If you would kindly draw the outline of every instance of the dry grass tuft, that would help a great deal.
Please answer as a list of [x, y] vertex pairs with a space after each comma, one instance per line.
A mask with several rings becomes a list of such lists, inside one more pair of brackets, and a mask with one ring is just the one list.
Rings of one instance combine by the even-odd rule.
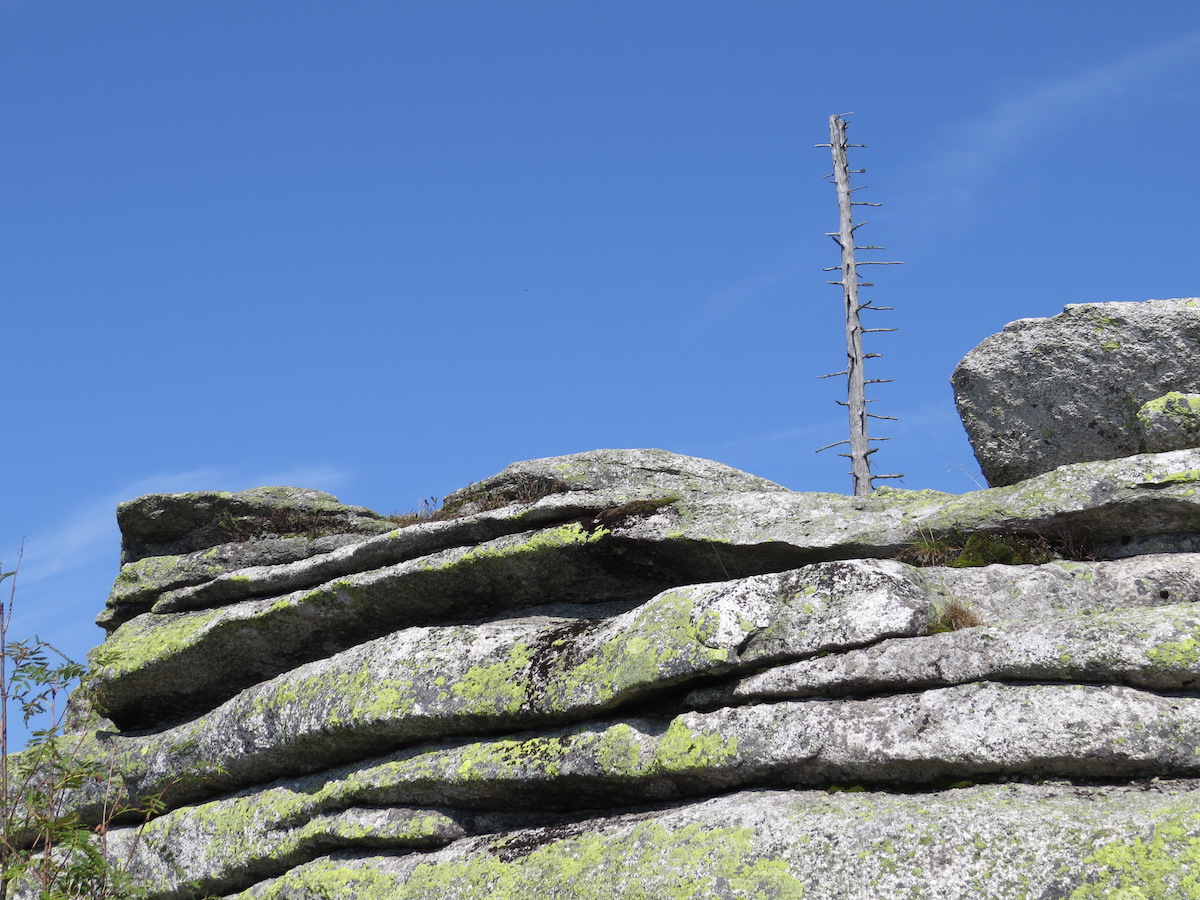
[[982, 618], [972, 609], [957, 599], [951, 599], [937, 609], [937, 618], [930, 624], [929, 633], [934, 634], [960, 630], [985, 624]]

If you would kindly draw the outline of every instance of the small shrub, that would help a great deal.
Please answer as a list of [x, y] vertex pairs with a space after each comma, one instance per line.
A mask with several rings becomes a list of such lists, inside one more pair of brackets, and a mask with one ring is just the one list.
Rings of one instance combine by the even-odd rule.
[[[161, 810], [160, 798], [139, 809], [130, 808], [110, 766], [81, 757], [82, 731], [76, 740], [65, 733], [66, 695], [86, 678], [86, 670], [40, 639], [8, 641], [8, 630], [12, 619], [16, 570], [0, 574], [0, 582], [10, 580], [8, 602], [0, 601], [0, 753], [0, 898], [8, 898], [16, 891], [34, 891], [40, 900], [120, 900], [142, 896], [127, 874], [129, 859], [114, 859], [109, 853], [106, 836], [109, 825], [119, 816], [139, 814], [144, 818]], [[109, 786], [102, 822], [94, 828], [65, 805], [67, 795], [82, 785], [100, 780]], [[24, 752], [9, 756], [9, 716], [19, 710], [27, 726], [38, 723]]]

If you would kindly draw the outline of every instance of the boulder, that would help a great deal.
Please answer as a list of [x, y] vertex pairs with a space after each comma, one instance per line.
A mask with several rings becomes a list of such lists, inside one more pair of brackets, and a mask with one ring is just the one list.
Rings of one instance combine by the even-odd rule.
[[1067, 464], [1200, 446], [1200, 299], [1188, 299], [1072, 304], [1056, 317], [1017, 320], [981, 343], [962, 360], [951, 377], [958, 409], [985, 478], [992, 486], [1009, 485]]

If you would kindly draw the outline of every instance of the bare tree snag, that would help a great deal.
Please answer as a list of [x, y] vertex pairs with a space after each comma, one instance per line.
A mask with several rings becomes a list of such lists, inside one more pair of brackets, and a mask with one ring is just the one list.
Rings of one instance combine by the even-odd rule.
[[831, 148], [833, 164], [832, 179], [837, 191], [840, 227], [838, 231], [826, 233], [841, 247], [841, 264], [824, 270], [840, 272], [840, 279], [826, 283], [842, 286], [845, 308], [845, 328], [847, 364], [846, 370], [819, 377], [848, 376], [847, 401], [836, 401], [847, 407], [849, 415], [850, 438], [821, 448], [817, 452], [836, 446], [849, 445], [849, 452], [838, 454], [851, 460], [855, 496], [869, 494], [874, 488], [873, 479], [903, 478], [902, 474], [876, 475], [871, 474], [870, 455], [876, 451], [869, 443], [888, 439], [869, 437], [867, 419], [895, 419], [867, 413], [866, 383], [885, 383], [891, 379], [865, 379], [865, 359], [882, 355], [863, 352], [863, 333], [895, 330], [890, 328], [863, 328], [860, 316], [861, 310], [885, 310], [891, 307], [879, 307], [859, 301], [859, 288], [874, 286], [869, 282], [860, 281], [857, 268], [862, 265], [895, 265], [899, 262], [857, 261], [856, 250], [884, 250], [876, 246], [855, 246], [855, 232], [867, 222], [853, 222], [853, 206], [878, 206], [882, 204], [852, 200], [852, 194], [861, 188], [851, 188], [851, 175], [864, 173], [866, 169], [850, 170], [848, 160], [847, 148], [866, 146], [847, 144], [847, 120], [836, 114], [829, 119], [830, 143], [815, 146]]

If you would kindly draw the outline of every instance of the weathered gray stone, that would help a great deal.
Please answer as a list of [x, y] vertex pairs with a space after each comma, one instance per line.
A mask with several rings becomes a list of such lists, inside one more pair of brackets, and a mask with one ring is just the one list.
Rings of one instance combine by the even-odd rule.
[[[61, 797], [62, 809], [99, 824], [107, 802], [154, 806], [149, 822], [111, 821], [103, 839], [151, 900], [286, 898], [774, 897], [1125, 898], [1159, 899], [1200, 895], [1200, 555], [1200, 448], [1067, 465], [1020, 483], [965, 495], [883, 490], [866, 497], [794, 493], [722, 466], [654, 451], [604, 451], [521, 464], [449, 498], [442, 514], [404, 527], [355, 511], [318, 538], [268, 508], [276, 501], [321, 506], [333, 498], [267, 491], [235, 527], [246, 542], [203, 544], [229, 528], [230, 495], [149, 499], [128, 521], [155, 554], [127, 564], [110, 600], [110, 636], [93, 656], [99, 710], [87, 715], [78, 693], [68, 751], [114, 776], [84, 781]], [[914, 567], [884, 556], [929, 560], [973, 537], [972, 547], [1025, 539], [1029, 560], [1076, 555], [1036, 565]]]
[[292, 487], [261, 487], [239, 492], [204, 492], [146, 495], [118, 505], [117, 516], [122, 535], [122, 563], [126, 564], [148, 556], [180, 555], [230, 542], [301, 535], [311, 538], [335, 534], [378, 534], [394, 528], [383, 516], [368, 509], [340, 504], [335, 497], [324, 492]]
[[956, 601], [968, 605], [986, 625], [1051, 618], [1062, 615], [1085, 615], [1116, 610], [1200, 601], [1200, 553], [1171, 553], [1108, 561], [1057, 561], [1041, 565], [994, 565], [960, 568], [926, 566], [918, 571], [932, 593], [944, 601]]
[[[1200, 532], [1200, 451], [1190, 450], [1065, 467], [1021, 484], [954, 497], [934, 492], [879, 491], [868, 497], [782, 492], [731, 493], [674, 502], [599, 525], [597, 519], [503, 537], [333, 579], [309, 589], [274, 595], [272, 585], [291, 586], [293, 577], [331, 576], [341, 562], [351, 571], [390, 552], [388, 535], [360, 548], [349, 547], [286, 569], [277, 582], [273, 570], [247, 570], [224, 575], [214, 583], [261, 597], [194, 612], [141, 614], [114, 631], [95, 659], [103, 713], [130, 727], [214, 705], [239, 690], [287, 669], [405, 626], [474, 618], [564, 600], [582, 602], [643, 600], [671, 584], [709, 581], [780, 570], [831, 557], [886, 556], [923, 537], [967, 530], [1069, 532], [1109, 542], [1161, 533]], [[404, 539], [397, 536], [396, 554], [406, 554]]]
[[1193, 535], [1200, 531], [1200, 450], [1194, 449], [1067, 466], [1017, 484], [954, 496], [931, 491], [878, 490], [864, 497], [814, 493], [762, 494], [730, 494], [670, 504], [650, 515], [630, 520], [613, 529], [613, 537], [638, 543], [639, 552], [659, 551], [663, 560], [692, 566], [707, 577], [746, 574], [738, 568], [783, 568], [819, 559], [893, 555], [916, 541], [977, 532], [1012, 532], [1072, 538], [1069, 543], [1127, 542], [1140, 537]]
[[685, 806], [459, 841], [436, 853], [375, 854], [365, 851], [327, 856], [236, 896], [245, 900], [321, 900], [331, 896], [397, 900], [528, 900], [608, 900], [613, 897], [805, 900], [870, 900], [921, 897], [937, 900], [1013, 900], [1017, 898], [1186, 898], [1197, 891], [1200, 798], [1191, 784], [1118, 787], [1013, 784], [909, 796], [890, 793], [748, 792]]
[[[331, 778], [283, 781], [261, 792], [178, 809], [145, 828], [139, 839], [146, 846], [141, 865], [161, 879], [230, 881], [230, 870], [242, 872], [243, 885], [286, 848], [286, 865], [319, 855], [322, 843], [303, 840], [324, 834], [327, 848], [361, 847], [367, 834], [338, 839], [339, 811], [364, 805], [398, 808], [399, 834], [375, 834], [380, 844], [401, 849], [436, 830], [452, 839], [454, 823], [441, 809], [598, 808], [716, 793], [750, 785], [859, 784], [891, 785], [1018, 775], [1044, 779], [1064, 776], [1109, 777], [1194, 775], [1200, 768], [1194, 749], [1200, 737], [1200, 702], [1193, 698], [1168, 698], [1120, 687], [980, 684], [855, 701], [788, 702], [682, 715], [669, 720], [648, 717], [507, 739], [417, 749], [333, 773]], [[183, 844], [194, 863], [187, 869], [172, 871], [159, 860]], [[413, 823], [413, 805], [429, 810], [426, 821]]]
[[[447, 550], [478, 545], [503, 537], [538, 528], [584, 523], [592, 530], [625, 517], [644, 514], [643, 508], [628, 502], [628, 492], [598, 491], [553, 494], [527, 503], [514, 503], [498, 509], [463, 514], [456, 518], [417, 522], [376, 537], [357, 540], [312, 559], [301, 559], [290, 565], [279, 565], [269, 559], [253, 559], [236, 570], [217, 574], [204, 581], [187, 585], [159, 584], [153, 611], [160, 613], [209, 608], [252, 597], [273, 596], [319, 585], [330, 579], [381, 568]], [[642, 498], [646, 501], [672, 502], [660, 495]]]
[[[1168, 699], [1121, 688], [980, 685], [856, 702], [790, 703], [682, 716], [668, 721], [647, 718], [533, 736], [418, 749], [331, 772], [325, 777], [287, 780], [265, 789], [174, 811], [148, 825], [139, 835], [139, 867], [169, 890], [198, 879], [206, 890], [237, 888], [273, 869], [276, 873], [329, 849], [349, 849], [371, 841], [395, 849], [448, 842], [471, 828], [469, 816], [447, 816], [443, 803], [462, 809], [565, 808], [571, 804], [598, 807], [715, 792], [747, 784], [886, 783], [1024, 773], [1041, 777], [1057, 775], [1067, 757], [1094, 776], [1193, 772], [1198, 766], [1187, 740], [1196, 736], [1196, 700], [1189, 700], [1182, 711]], [[351, 833], [343, 811], [382, 805], [395, 811], [393, 832]], [[414, 814], [414, 803], [427, 815]]]
[[922, 634], [929, 629], [933, 606], [911, 567], [890, 560], [824, 563], [793, 572], [670, 590], [637, 608], [607, 620], [518, 619], [471, 625], [406, 629], [297, 668], [248, 689], [196, 720], [147, 736], [108, 738], [106, 750], [146, 761], [134, 793], [148, 796], [168, 785], [171, 771], [222, 771], [225, 783], [245, 784], [269, 771], [308, 771], [396, 746], [454, 735], [481, 734], [574, 722], [643, 701], [700, 677], [878, 641], [889, 636]]
[[681, 496], [746, 491], [788, 491], [780, 485], [713, 461], [652, 449], [609, 449], [513, 463], [498, 474], [448, 495], [443, 506], [471, 511], [483, 498], [495, 503], [496, 498], [509, 502], [546, 493], [593, 491], [616, 492], [620, 502], [667, 495]]
[[228, 543], [183, 555], [147, 556], [123, 565], [117, 576], [103, 612], [97, 618], [96, 623], [109, 631], [138, 614], [149, 611], [164, 593], [178, 592], [193, 586], [199, 589], [220, 581], [220, 576], [254, 566], [266, 566], [274, 569], [288, 563], [327, 554], [339, 547], [364, 541], [359, 534], [338, 534], [312, 539], [301, 537], [259, 539]]
[[[1182, 299], [1069, 305], [1053, 319], [1020, 319], [982, 342], [962, 360], [952, 377], [958, 408], [984, 475], [992, 486], [1012, 484], [1066, 464], [1108, 459], [1200, 445], [1200, 430], [1188, 426], [1173, 428], [1167, 440], [1161, 422], [1138, 417], [1144, 405], [1171, 392], [1194, 394], [1200, 390], [1200, 299]], [[1190, 408], [1185, 418], [1194, 426], [1196, 413]]]
[[874, 646], [779, 666], [722, 687], [693, 692], [687, 700], [700, 708], [717, 708], [734, 704], [800, 697], [852, 695], [886, 691], [915, 691], [980, 681], [1065, 682], [1119, 684], [1165, 692], [1195, 691], [1200, 684], [1200, 613], [1191, 604], [1099, 614], [1066, 616], [994, 627], [975, 627], [913, 639], [892, 639]]
[[576, 522], [568, 526], [507, 536], [472, 547], [457, 547], [393, 565], [334, 579], [314, 588], [194, 612], [142, 614], [120, 626], [93, 654], [94, 682], [102, 712], [130, 728], [197, 712], [275, 674], [410, 625], [482, 618], [517, 607], [566, 601], [589, 602], [642, 600], [680, 578], [664, 566], [658, 572], [583, 550], [607, 536], [604, 530], [590, 534]]

